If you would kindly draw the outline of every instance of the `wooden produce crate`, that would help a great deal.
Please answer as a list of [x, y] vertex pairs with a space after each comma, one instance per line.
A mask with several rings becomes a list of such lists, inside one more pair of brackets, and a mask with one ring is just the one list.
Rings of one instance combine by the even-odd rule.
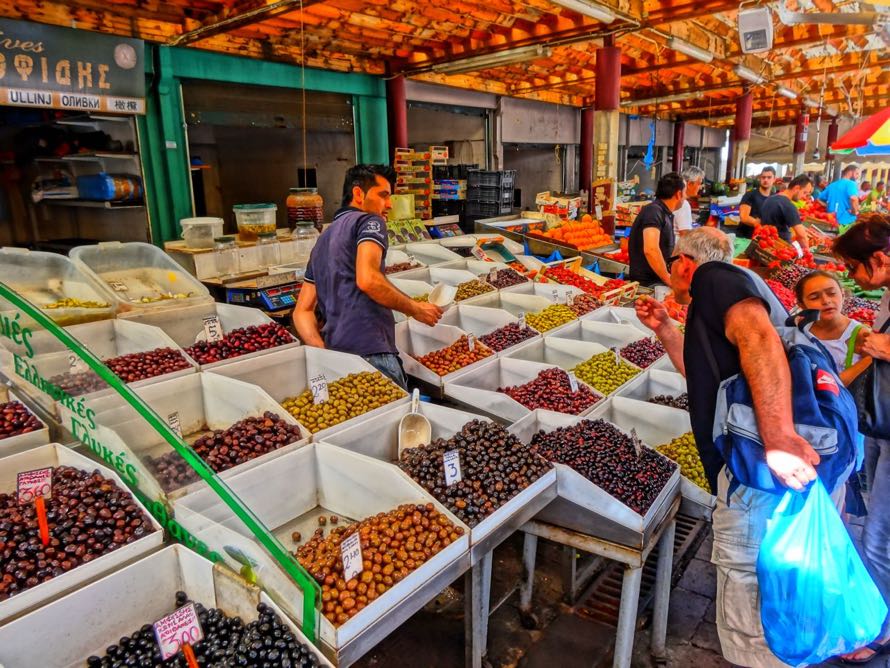
[[[634, 281], [625, 283], [621, 286], [600, 294], [598, 298], [605, 305], [617, 305], [621, 302], [633, 301], [636, 297], [640, 288], [639, 283]], [[601, 286], [606, 285], [611, 279], [595, 273], [584, 268], [580, 256], [548, 265], [553, 266], [561, 265], [570, 271]], [[559, 282], [547, 276], [546, 271], [540, 272], [535, 276], [535, 280], [541, 282]]]

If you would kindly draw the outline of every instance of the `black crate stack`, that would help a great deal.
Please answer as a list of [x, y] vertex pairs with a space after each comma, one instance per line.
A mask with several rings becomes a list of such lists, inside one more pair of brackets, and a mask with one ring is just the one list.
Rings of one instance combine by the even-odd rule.
[[511, 213], [513, 209], [515, 178], [516, 174], [515, 170], [494, 171], [472, 170], [468, 172], [467, 204], [466, 213], [468, 218], [483, 218], [494, 217]]

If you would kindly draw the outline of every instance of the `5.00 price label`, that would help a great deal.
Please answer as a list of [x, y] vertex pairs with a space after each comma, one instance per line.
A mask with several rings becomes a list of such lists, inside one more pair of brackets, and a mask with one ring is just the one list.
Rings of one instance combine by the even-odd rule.
[[443, 453], [443, 463], [446, 486], [450, 486], [459, 482], [462, 480], [459, 452], [458, 450], [451, 450]]
[[344, 573], [344, 581], [348, 581], [357, 576], [363, 571], [363, 563], [361, 550], [359, 532], [354, 532], [341, 542], [341, 556]]
[[155, 635], [161, 651], [162, 660], [166, 660], [178, 654], [184, 645], [192, 645], [204, 639], [203, 631], [200, 625], [194, 603], [190, 603], [164, 617], [153, 625]]
[[17, 475], [17, 496], [19, 504], [25, 504], [33, 502], [38, 498], [51, 498], [52, 486], [52, 467], [19, 472]]
[[224, 338], [223, 329], [218, 315], [212, 315], [203, 318], [203, 327], [206, 341], [211, 342], [215, 342], [220, 341]]

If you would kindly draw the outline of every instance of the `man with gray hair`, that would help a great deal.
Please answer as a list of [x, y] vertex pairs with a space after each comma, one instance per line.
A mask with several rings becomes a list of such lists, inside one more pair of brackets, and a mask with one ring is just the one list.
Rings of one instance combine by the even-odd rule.
[[686, 184], [685, 199], [678, 210], [674, 212], [674, 228], [675, 234], [678, 238], [693, 228], [693, 210], [689, 199], [697, 200], [698, 195], [704, 178], [704, 170], [696, 166], [688, 166], [680, 173]]
[[[678, 302], [690, 304], [685, 335], [671, 322], [665, 306], [646, 295], [636, 303], [637, 317], [659, 337], [676, 368], [686, 376], [692, 429], [708, 480], [718, 499], [713, 515], [714, 548], [711, 558], [717, 569], [716, 621], [724, 658], [735, 665], [762, 668], [777, 668], [787, 666], [773, 655], [766, 643], [760, 617], [756, 562], [766, 523], [782, 496], [740, 485], [728, 499], [729, 480], [724, 463], [712, 440], [719, 385], [725, 380], [742, 372], [750, 387], [759, 431], [763, 442], [767, 464], [776, 477], [788, 487], [799, 490], [816, 478], [817, 453], [795, 430], [792, 417], [791, 374], [783, 345], [775, 327], [783, 325], [788, 313], [756, 274], [731, 263], [732, 246], [728, 237], [717, 229], [702, 227], [681, 236], [669, 268], [674, 294]], [[703, 351], [709, 343], [719, 374], [718, 378]]]

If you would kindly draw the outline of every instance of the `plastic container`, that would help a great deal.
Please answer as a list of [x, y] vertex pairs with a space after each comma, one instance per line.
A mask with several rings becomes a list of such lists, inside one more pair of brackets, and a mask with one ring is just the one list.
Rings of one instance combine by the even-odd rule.
[[[115, 304], [103, 288], [97, 287], [94, 277], [68, 258], [55, 253], [32, 251], [22, 248], [0, 248], [0, 281], [43, 311], [60, 326], [65, 326], [110, 318], [114, 316]], [[91, 303], [95, 307], [71, 306], [52, 308], [46, 307], [65, 299], [74, 299], [84, 303]], [[0, 311], [7, 311], [12, 306], [0, 299]], [[35, 326], [28, 317], [26, 321], [19, 319], [22, 326]]]
[[[439, 375], [416, 359], [416, 358], [447, 347], [467, 334], [464, 330], [445, 324], [440, 324], [430, 327], [413, 319], [397, 324], [395, 332], [396, 345], [406, 373], [436, 387], [442, 387], [444, 383], [468, 370], [476, 368], [495, 358], [494, 350], [490, 357], [483, 359], [444, 376]], [[477, 341], [476, 345], [483, 349], [487, 348], [482, 343]]]
[[199, 217], [195, 218], [188, 218], [180, 220], [180, 224], [182, 229], [182, 237], [185, 241], [188, 248], [212, 248], [214, 239], [223, 235], [224, 220], [220, 218], [210, 217]]
[[256, 241], [260, 233], [276, 231], [276, 221], [277, 205], [273, 203], [255, 203], [253, 204], [237, 204], [233, 207], [240, 240], [245, 241]]
[[281, 265], [281, 251], [276, 232], [270, 232], [268, 233], [261, 233], [258, 238], [256, 248], [258, 256], [258, 264], [260, 269], [265, 269], [276, 266]]
[[222, 236], [214, 239], [214, 263], [216, 276], [222, 279], [230, 278], [240, 273], [240, 260], [237, 246], [233, 236]]
[[319, 237], [319, 233], [311, 221], [299, 221], [296, 224], [292, 234], [292, 238], [295, 243], [295, 257], [293, 261], [296, 263], [307, 264], [311, 253]]
[[97, 284], [102, 286], [119, 311], [140, 310], [150, 310], [172, 306], [180, 307], [211, 300], [208, 289], [159, 248], [148, 243], [138, 242], [123, 243], [115, 241], [73, 248], [69, 254], [72, 261]]
[[79, 176], [76, 178], [78, 195], [82, 200], [101, 201], [133, 202], [142, 201], [144, 193], [142, 180], [139, 176], [128, 174], [110, 174], [102, 172], [97, 174]]
[[320, 233], [324, 220], [324, 201], [317, 188], [291, 188], [286, 201], [288, 225], [294, 227], [305, 221], [310, 222]]

